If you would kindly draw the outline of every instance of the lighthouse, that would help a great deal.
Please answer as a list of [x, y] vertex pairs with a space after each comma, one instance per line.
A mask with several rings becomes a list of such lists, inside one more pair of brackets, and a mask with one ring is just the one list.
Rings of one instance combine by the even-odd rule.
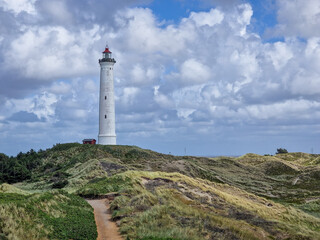
[[100, 69], [100, 85], [99, 108], [99, 130], [98, 143], [104, 145], [116, 145], [115, 122], [115, 113], [114, 90], [114, 80], [113, 69], [116, 62], [114, 58], [112, 58], [112, 54], [107, 45], [102, 55], [102, 59], [99, 59]]

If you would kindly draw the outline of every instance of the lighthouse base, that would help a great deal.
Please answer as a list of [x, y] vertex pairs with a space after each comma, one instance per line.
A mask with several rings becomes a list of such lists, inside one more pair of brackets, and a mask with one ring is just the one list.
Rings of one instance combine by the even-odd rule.
[[103, 135], [99, 135], [98, 138], [98, 144], [105, 145], [116, 145], [116, 136], [114, 135], [115, 136]]

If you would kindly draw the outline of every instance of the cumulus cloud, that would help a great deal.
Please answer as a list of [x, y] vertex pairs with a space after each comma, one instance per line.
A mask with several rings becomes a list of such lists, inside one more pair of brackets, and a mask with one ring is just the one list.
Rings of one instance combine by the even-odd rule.
[[13, 1], [9, 0], [1, 0], [0, 3], [0, 7], [2, 7], [7, 11], [11, 11], [16, 15], [22, 12], [25, 12], [29, 14], [35, 14], [35, 10], [34, 3], [37, 1], [35, 0], [17, 0]]
[[47, 80], [65, 77], [81, 76], [94, 71], [92, 65], [98, 57], [99, 53], [89, 48], [101, 39], [99, 32], [99, 27], [95, 26], [93, 29], [76, 32], [71, 32], [62, 27], [54, 27], [30, 28], [11, 43], [11, 47], [5, 52], [5, 59], [4, 63], [7, 69], [19, 69], [26, 77]]
[[199, 27], [207, 25], [212, 28], [215, 24], [219, 24], [223, 20], [224, 16], [222, 12], [216, 9], [211, 9], [210, 12], [203, 12], [199, 13], [191, 12], [190, 16], [189, 18], [193, 20], [196, 24]]
[[[16, 5], [2, 1], [0, 18], [5, 13], [15, 31], [0, 25], [0, 36], [7, 36], [0, 41], [0, 84], [0, 130], [4, 134], [21, 131], [35, 131], [37, 140], [45, 137], [39, 132], [48, 129], [52, 137], [48, 141], [69, 141], [89, 135], [94, 138], [97, 133], [98, 116], [99, 70], [98, 59], [107, 40], [116, 60], [115, 69], [115, 88], [117, 131], [122, 141], [157, 137], [169, 142], [167, 135], [178, 141], [213, 135], [223, 139], [226, 131], [232, 139], [233, 134], [242, 134], [249, 132], [253, 136], [275, 133], [277, 126], [282, 126], [285, 131], [290, 131], [291, 127], [309, 124], [305, 129], [315, 127], [317, 132], [320, 113], [319, 97], [320, 61], [320, 41], [314, 26], [317, 16], [317, 4], [312, 0], [301, 7], [306, 29], [294, 25], [292, 3], [278, 3], [278, 25], [274, 28], [285, 37], [284, 41], [264, 42], [258, 34], [250, 30], [253, 13], [251, 4], [235, 1], [223, 1], [224, 6], [191, 13], [176, 24], [160, 22], [149, 8], [126, 7], [143, 1], [126, 0], [120, 1], [77, 1], [53, 0], [32, 1], [22, 0]], [[209, 1], [218, 7], [220, 1]], [[295, 6], [300, 6], [301, 1], [295, 0]], [[304, 41], [292, 36], [303, 36]], [[27, 15], [28, 22], [20, 20]], [[30, 7], [23, 11], [21, 5]], [[105, 14], [106, 9], [114, 14]], [[35, 130], [38, 123], [39, 130]], [[132, 144], [136, 142], [122, 142]]]
[[302, 0], [286, 1], [277, 0], [276, 2], [278, 7], [277, 17], [278, 23], [274, 29], [268, 31], [268, 35], [274, 36], [299, 37], [307, 38], [320, 36], [319, 28], [320, 22], [320, 2], [317, 0], [310, 0], [306, 1]]
[[44, 0], [39, 1], [39, 0], [34, 3], [38, 16], [38, 22], [44, 25], [52, 25], [50, 26], [61, 25], [66, 27], [69, 29], [76, 29], [80, 27], [92, 28], [92, 25], [98, 24], [102, 26], [107, 26], [111, 30], [114, 25], [114, 15], [117, 11], [132, 5], [141, 4], [145, 4], [152, 1], [150, 0], [120, 0], [116, 1], [104, 0]]
[[[247, 4], [241, 4], [232, 13], [228, 12], [221, 13], [222, 18], [215, 24], [200, 24], [194, 19], [202, 19], [207, 14], [213, 17], [217, 12], [212, 10], [204, 13], [192, 13], [189, 18], [184, 18], [178, 26], [170, 25], [165, 28], [160, 28], [149, 10], [137, 9], [131, 11], [130, 15], [121, 15], [127, 17], [126, 26], [129, 32], [134, 32], [133, 29], [140, 28], [136, 18], [128, 18], [143, 12], [150, 17], [147, 25], [144, 25], [147, 30], [143, 36], [130, 35], [128, 39], [139, 42], [143, 37], [145, 49], [141, 50], [148, 60], [160, 62], [159, 69], [164, 66], [166, 71], [159, 75], [158, 82], [154, 81], [149, 83], [154, 89], [154, 99], [159, 107], [170, 109], [174, 106], [180, 120], [186, 124], [198, 121], [211, 123], [213, 119], [227, 123], [246, 123], [263, 124], [264, 120], [289, 118], [303, 120], [310, 110], [319, 111], [313, 98], [307, 96], [317, 94], [317, 88], [300, 87], [298, 83], [307, 82], [309, 86], [316, 86], [318, 73], [309, 78], [301, 75], [301, 71], [297, 71], [297, 67], [307, 72], [316, 71], [313, 64], [309, 59], [317, 57], [317, 40], [305, 43], [290, 39], [284, 42], [264, 43], [257, 34], [248, 32], [247, 27], [250, 23], [252, 8]], [[166, 47], [167, 41], [154, 41], [155, 36], [168, 35], [167, 39], [174, 45], [176, 41], [183, 45], [183, 49], [179, 47], [172, 51]], [[179, 41], [172, 37], [172, 30], [180, 35]], [[183, 30], [192, 29], [193, 33], [192, 38]], [[295, 101], [297, 95], [303, 96], [303, 100]], [[294, 107], [303, 105], [302, 109], [296, 111]], [[147, 69], [148, 63], [144, 63], [144, 69]], [[308, 61], [311, 65], [302, 63]], [[201, 61], [197, 60], [200, 55]], [[175, 68], [168, 67], [169, 64]], [[151, 53], [157, 56], [148, 55]]]
[[318, 74], [310, 73], [302, 70], [302, 71], [297, 74], [293, 80], [291, 84], [291, 88], [293, 93], [295, 94], [302, 95], [319, 95], [320, 93], [320, 87], [319, 89], [320, 83], [320, 78]]
[[270, 46], [271, 49], [267, 52], [269, 58], [270, 58], [275, 69], [275, 70], [279, 71], [282, 67], [284, 67], [293, 56], [293, 55], [288, 44], [287, 44], [283, 42], [277, 42]]
[[40, 11], [41, 9], [41, 15], [46, 18], [49, 22], [53, 22], [58, 24], [69, 25], [73, 23], [74, 21], [74, 17], [72, 14], [71, 10], [68, 6], [66, 2], [62, 0], [52, 0], [50, 1], [38, 1], [37, 6]]
[[209, 79], [211, 74], [210, 71], [209, 67], [194, 59], [189, 59], [185, 61], [184, 61], [181, 66], [181, 81], [192, 84], [200, 84], [205, 82]]

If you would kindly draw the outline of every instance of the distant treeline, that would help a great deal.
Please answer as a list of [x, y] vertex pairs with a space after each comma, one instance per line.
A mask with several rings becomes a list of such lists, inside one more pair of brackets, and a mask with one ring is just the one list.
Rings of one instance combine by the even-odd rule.
[[15, 157], [10, 157], [0, 152], [0, 182], [14, 183], [19, 182], [25, 180], [31, 179], [32, 174], [32, 170], [39, 166], [41, 163], [41, 156], [43, 152], [41, 149], [38, 153], [32, 149], [26, 153], [21, 152]]
[[[69, 143], [63, 144], [57, 143], [51, 148], [44, 150], [40, 149], [38, 152], [32, 149], [25, 153], [20, 152], [14, 157], [12, 156], [10, 157], [0, 152], [0, 184], [5, 182], [8, 183], [15, 183], [27, 180], [34, 180], [36, 177], [35, 170], [37, 167], [40, 172], [39, 167], [44, 167], [44, 169], [51, 168], [52, 163], [44, 164], [44, 160], [51, 154], [49, 153], [64, 151], [74, 147], [83, 146], [78, 143]], [[55, 177], [53, 188], [60, 188], [62, 183], [63, 187], [66, 183], [64, 180], [64, 176], [60, 176], [62, 174], [63, 175], [65, 173], [59, 173], [60, 175]], [[64, 166], [60, 166], [56, 168], [61, 168]]]

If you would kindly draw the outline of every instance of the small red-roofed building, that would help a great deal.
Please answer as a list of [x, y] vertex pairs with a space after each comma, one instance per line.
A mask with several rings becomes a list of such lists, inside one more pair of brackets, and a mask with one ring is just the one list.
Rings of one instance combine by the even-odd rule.
[[82, 140], [83, 144], [92, 144], [92, 145], [96, 144], [96, 140], [94, 139], [86, 139]]

